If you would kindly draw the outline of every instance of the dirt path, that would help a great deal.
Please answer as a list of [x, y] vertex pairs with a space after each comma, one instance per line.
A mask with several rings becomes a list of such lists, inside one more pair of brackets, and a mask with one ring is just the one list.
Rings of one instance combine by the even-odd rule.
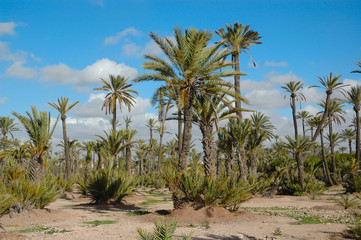
[[[190, 208], [168, 215], [168, 218], [178, 215], [178, 227], [176, 231], [177, 236], [192, 233], [195, 240], [218, 239], [228, 239], [232, 240], [245, 239], [342, 239], [342, 231], [347, 227], [347, 223], [351, 218], [351, 213], [329, 200], [336, 197], [337, 192], [333, 191], [323, 195], [317, 200], [311, 200], [307, 197], [279, 196], [272, 198], [255, 197], [241, 205], [240, 211], [236, 216], [222, 209], [204, 210], [197, 212]], [[97, 206], [89, 204], [90, 199], [76, 197], [70, 200], [61, 198], [48, 206], [47, 210], [38, 210], [17, 215], [2, 217], [1, 222], [9, 234], [0, 234], [0, 239], [76, 239], [80, 240], [101, 239], [138, 239], [137, 227], [152, 231], [154, 220], [162, 218], [172, 210], [172, 203], [166, 190], [158, 191], [145, 190], [128, 198], [125, 206], [114, 205], [106, 206]]]

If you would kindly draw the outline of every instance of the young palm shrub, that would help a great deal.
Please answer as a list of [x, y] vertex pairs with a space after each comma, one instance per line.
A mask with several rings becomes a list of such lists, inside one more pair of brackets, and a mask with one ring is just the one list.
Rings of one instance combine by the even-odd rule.
[[127, 174], [121, 171], [113, 171], [111, 166], [107, 167], [109, 168], [102, 169], [98, 171], [94, 171], [90, 173], [87, 177], [85, 176], [78, 181], [79, 186], [82, 193], [90, 196], [93, 201], [98, 204], [101, 203], [105, 203], [112, 199], [117, 202], [121, 202], [124, 197], [132, 193], [133, 189], [137, 182], [135, 178], [127, 175]]
[[177, 220], [175, 217], [171, 222], [167, 223], [164, 219], [155, 222], [154, 232], [152, 233], [145, 231], [141, 228], [137, 228], [140, 240], [174, 240], [176, 239], [189, 240], [191, 239], [191, 235], [185, 236], [180, 237], [182, 238], [177, 238], [173, 237], [177, 224]]
[[357, 206], [358, 202], [358, 199], [354, 197], [350, 197], [350, 193], [345, 194], [341, 195], [340, 194], [340, 199], [336, 199], [335, 202], [343, 207], [345, 208], [343, 209], [353, 208], [351, 207]]
[[190, 203], [196, 208], [209, 207], [214, 207], [218, 206], [230, 209], [236, 209], [236, 206], [252, 197], [251, 190], [251, 186], [247, 183], [241, 180], [239, 180], [234, 176], [227, 178], [222, 176], [215, 178], [213, 176], [205, 177], [203, 172], [199, 171], [195, 171], [176, 173], [172, 172], [167, 174], [166, 179], [173, 194], [177, 198], [174, 204], [175, 209], [180, 208], [185, 204]]

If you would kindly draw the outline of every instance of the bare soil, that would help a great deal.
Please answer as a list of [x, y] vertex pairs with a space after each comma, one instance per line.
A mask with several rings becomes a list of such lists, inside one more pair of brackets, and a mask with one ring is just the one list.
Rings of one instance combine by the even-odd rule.
[[[230, 240], [249, 239], [345, 239], [343, 232], [347, 227], [347, 221], [352, 218], [352, 209], [345, 210], [331, 199], [337, 198], [340, 191], [334, 189], [319, 196], [315, 201], [306, 196], [299, 197], [293, 196], [276, 196], [272, 198], [257, 196], [242, 204], [237, 213], [232, 213], [222, 208], [203, 208], [196, 211], [190, 206], [174, 211], [170, 195], [165, 189], [159, 190], [146, 189], [126, 198], [125, 204], [116, 204], [96, 205], [92, 204], [90, 199], [81, 197], [74, 193], [67, 193], [64, 198], [60, 198], [49, 205], [46, 209], [3, 216], [0, 220], [7, 233], [0, 229], [0, 239], [75, 239], [79, 240], [102, 239], [138, 239], [137, 227], [152, 231], [155, 221], [162, 218], [171, 219], [177, 216], [178, 226], [175, 236], [179, 236], [192, 233], [194, 240], [226, 239]], [[88, 223], [93, 221], [98, 221], [99, 225]]]

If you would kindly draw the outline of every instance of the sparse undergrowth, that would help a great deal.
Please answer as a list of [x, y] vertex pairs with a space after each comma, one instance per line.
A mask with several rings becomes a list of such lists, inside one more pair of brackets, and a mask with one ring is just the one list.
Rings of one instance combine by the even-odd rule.
[[88, 221], [83, 223], [91, 225], [91, 227], [95, 227], [101, 225], [110, 224], [114, 224], [118, 221], [114, 220], [96, 220], [92, 221]]

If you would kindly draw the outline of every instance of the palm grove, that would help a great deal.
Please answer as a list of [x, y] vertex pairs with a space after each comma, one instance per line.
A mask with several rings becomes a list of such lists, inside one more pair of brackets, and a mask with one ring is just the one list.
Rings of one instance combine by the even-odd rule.
[[[98, 134], [96, 141], [81, 142], [70, 138], [71, 132], [67, 134], [66, 123], [67, 114], [76, 109], [77, 101], [72, 103], [64, 96], [48, 104], [59, 112], [57, 120], [52, 125], [50, 113], [37, 110], [35, 106], [25, 115], [12, 112], [26, 131], [30, 139], [23, 143], [13, 138], [13, 132], [19, 130], [14, 117], [0, 117], [1, 141], [0, 149], [1, 179], [0, 215], [13, 211], [19, 212], [27, 208], [42, 207], [55, 200], [60, 192], [78, 188], [84, 195], [89, 196], [97, 203], [105, 203], [110, 200], [119, 202], [139, 186], [167, 187], [171, 190], [174, 207], [179, 209], [188, 203], [198, 207], [211, 206], [221, 206], [234, 211], [241, 203], [257, 193], [268, 194], [317, 194], [328, 185], [343, 184], [348, 192], [361, 192], [361, 176], [359, 172], [360, 156], [360, 121], [359, 117], [361, 94], [361, 86], [347, 87], [342, 81], [341, 75], [331, 73], [318, 78], [319, 84], [311, 87], [319, 87], [325, 89], [326, 97], [320, 104], [322, 110], [314, 116], [303, 110], [297, 109], [297, 103], [308, 101], [302, 93], [305, 83], [294, 81], [286, 82], [282, 87], [285, 99], [289, 99], [293, 119], [294, 135], [286, 136], [284, 141], [280, 141], [278, 136], [272, 132], [276, 129], [267, 115], [241, 107], [249, 102], [241, 94], [240, 78], [246, 74], [240, 71], [240, 54], [247, 54], [255, 64], [248, 50], [262, 43], [259, 33], [239, 23], [235, 23], [215, 32], [219, 40], [213, 43], [214, 32], [191, 28], [184, 30], [175, 27], [172, 37], [163, 37], [153, 33], [148, 34], [163, 52], [161, 56], [146, 54], [143, 67], [147, 72], [136, 77], [132, 82], [157, 81], [163, 84], [155, 92], [152, 100], [158, 110], [158, 119], [148, 119], [145, 124], [149, 130], [149, 139], [136, 139], [137, 129], [132, 129], [130, 116], [123, 118], [125, 128], [120, 128], [120, 121], [117, 117], [117, 110], [122, 111], [125, 106], [130, 112], [135, 103], [137, 92], [132, 89], [133, 84], [126, 77], [109, 75], [109, 79], [100, 79], [102, 86], [94, 89], [106, 93], [102, 110], [111, 115], [111, 129]], [[351, 104], [356, 115], [349, 127], [337, 133], [333, 131], [334, 125], [344, 123], [345, 104]], [[62, 124], [63, 141], [58, 146], [63, 150], [53, 155], [51, 138], [60, 117]], [[168, 121], [177, 121], [178, 131], [176, 137], [164, 143]], [[195, 126], [200, 128], [203, 153], [199, 153], [193, 144], [192, 130]], [[335, 148], [343, 141], [347, 142], [348, 151], [343, 147]], [[344, 98], [334, 98], [334, 92], [341, 92]], [[243, 111], [251, 112], [248, 118], [244, 117]], [[226, 80], [234, 77], [234, 85]], [[20, 189], [27, 189], [23, 194], [18, 194]], [[302, 134], [297, 131], [302, 123]], [[352, 72], [360, 73], [360, 69]]]

